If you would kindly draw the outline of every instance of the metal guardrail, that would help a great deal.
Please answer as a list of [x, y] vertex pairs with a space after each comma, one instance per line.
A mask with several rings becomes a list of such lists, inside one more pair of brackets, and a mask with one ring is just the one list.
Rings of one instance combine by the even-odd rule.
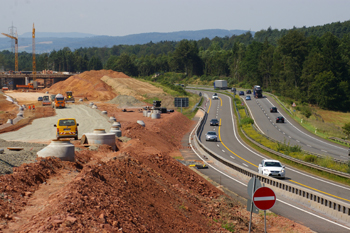
[[199, 101], [198, 100], [198, 104], [197, 102], [194, 107], [193, 107], [191, 111], [193, 112], [198, 106], [201, 102], [203, 98], [202, 96]]
[[[205, 116], [200, 119], [201, 122], [198, 127], [196, 131], [195, 139], [198, 144], [208, 155], [212, 157], [221, 163], [242, 174], [249, 177], [257, 177], [260, 181], [268, 186], [273, 187], [275, 192], [283, 196], [288, 198], [292, 198], [306, 205], [328, 214], [337, 218], [345, 221], [350, 223], [350, 204], [340, 201], [336, 199], [293, 184], [290, 184], [282, 180], [279, 180], [275, 178], [271, 178], [267, 176], [264, 176], [256, 172], [249, 170], [244, 167], [234, 163], [216, 154], [202, 144], [198, 137], [206, 121], [203, 119], [207, 119], [207, 113], [204, 111]], [[237, 124], [235, 127], [237, 128]]]
[[[278, 143], [283, 143], [270, 137], [266, 135], [261, 133], [255, 126], [256, 125], [252, 124], [253, 129], [262, 136], [263, 136], [267, 139], [273, 142]], [[324, 155], [319, 154], [304, 150], [301, 150], [302, 152], [306, 154], [313, 155], [319, 158], [326, 158], [326, 156]], [[339, 160], [335, 158], [332, 158], [333, 160], [334, 161], [341, 164], [348, 164], [348, 162], [347, 161]], [[337, 172], [339, 172], [338, 171], [331, 169], [325, 168], [329, 170], [326, 172], [332, 171]], [[346, 178], [350, 178], [350, 173], [348, 177], [347, 175]], [[292, 158], [294, 158], [293, 157], [285, 155], [286, 156]], [[263, 145], [259, 143], [259, 145], [263, 146]], [[313, 163], [309, 163], [307, 164], [311, 164]], [[344, 173], [342, 174], [346, 174], [348, 173]], [[251, 139], [249, 136], [248, 137]], [[334, 174], [333, 172], [331, 173]], [[254, 140], [253, 138], [252, 140]], [[301, 159], [300, 161], [302, 161]], [[338, 173], [337, 175], [339, 175]]]

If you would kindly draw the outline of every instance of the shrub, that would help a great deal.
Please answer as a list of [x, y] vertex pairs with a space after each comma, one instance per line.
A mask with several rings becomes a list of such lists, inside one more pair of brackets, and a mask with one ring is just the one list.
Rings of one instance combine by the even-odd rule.
[[315, 163], [318, 159], [318, 157], [314, 155], [306, 155], [304, 159], [305, 162]]
[[253, 119], [249, 117], [246, 117], [241, 120], [241, 125], [252, 124], [254, 124], [254, 120]]

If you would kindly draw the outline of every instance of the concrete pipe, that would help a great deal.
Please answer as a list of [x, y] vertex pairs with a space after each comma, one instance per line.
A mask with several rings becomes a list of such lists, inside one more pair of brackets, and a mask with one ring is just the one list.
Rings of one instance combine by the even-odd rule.
[[104, 114], [107, 114], [107, 111], [103, 111], [100, 113]]
[[19, 111], [23, 111], [24, 109], [21, 105], [19, 108]]
[[151, 118], [154, 119], [160, 119], [160, 113], [158, 112], [154, 112], [151, 114]]
[[13, 124], [13, 120], [12, 119], [8, 119], [7, 122], [7, 123], [12, 124]]
[[115, 137], [115, 133], [105, 133], [107, 132], [103, 129], [96, 129], [92, 132], [94, 133], [86, 133], [85, 135], [87, 139], [89, 145], [98, 145], [105, 144], [111, 146], [114, 151], [116, 150]]
[[83, 99], [79, 99], [80, 102], [83, 102]]
[[119, 127], [114, 127], [112, 126], [109, 132], [112, 133], [114, 133], [117, 137], [121, 137], [122, 136], [122, 132]]
[[109, 120], [112, 122], [116, 122], [116, 118], [112, 116], [111, 116]]
[[145, 123], [141, 120], [137, 120], [137, 123], [144, 127], [145, 127]]
[[49, 157], [56, 157], [62, 159], [60, 160], [69, 161], [75, 161], [75, 146], [69, 142], [71, 141], [69, 140], [57, 140], [55, 139], [51, 141], [51, 142], [48, 146], [37, 152], [38, 157], [44, 157], [42, 158]]
[[150, 110], [148, 113], [147, 111], [147, 117], [151, 117], [152, 113]]
[[115, 126], [121, 128], [121, 126], [120, 122], [113, 122], [112, 127]]
[[18, 115], [16, 116], [23, 117], [23, 112], [20, 112], [16, 114]]
[[92, 102], [90, 102], [89, 105], [92, 106], [95, 104]]
[[0, 154], [3, 154], [4, 150], [5, 149], [0, 148]]
[[93, 110], [94, 109], [96, 109], [99, 108], [95, 105], [92, 105]]

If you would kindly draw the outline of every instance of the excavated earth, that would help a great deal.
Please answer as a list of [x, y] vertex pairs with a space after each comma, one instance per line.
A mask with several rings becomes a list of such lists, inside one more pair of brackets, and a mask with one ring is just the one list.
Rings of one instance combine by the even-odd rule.
[[[191, 121], [178, 112], [162, 114], [160, 119], [142, 118], [142, 112], [130, 109], [124, 113], [112, 103], [102, 102], [100, 98], [101, 102], [97, 104], [99, 110], [106, 110], [109, 116], [115, 116], [122, 125], [123, 137], [116, 139], [117, 151], [112, 151], [109, 146], [103, 145], [99, 147], [87, 148], [78, 141], [73, 142], [76, 148], [81, 148], [75, 152], [75, 162], [67, 162], [54, 158], [33, 158], [31, 162], [26, 161], [13, 167], [13, 173], [0, 176], [0, 232], [7, 232], [248, 232], [250, 213], [237, 201], [194, 170], [185, 166], [170, 155], [178, 154], [183, 136], [191, 130], [196, 122]], [[312, 232], [311, 230], [295, 222], [274, 214], [267, 214], [267, 232]], [[264, 216], [253, 214], [252, 232], [264, 232]], [[107, 91], [100, 97], [110, 101], [118, 95], [112, 90], [108, 95]], [[136, 119], [145, 119], [146, 128], [136, 123]], [[102, 71], [95, 79], [107, 76], [106, 71]], [[24, 146], [23, 142], [7, 142], [14, 146], [19, 143]], [[89, 93], [90, 97], [100, 95], [97, 93]], [[8, 108], [4, 111], [10, 113], [12, 109]], [[32, 117], [40, 117], [39, 113]]]

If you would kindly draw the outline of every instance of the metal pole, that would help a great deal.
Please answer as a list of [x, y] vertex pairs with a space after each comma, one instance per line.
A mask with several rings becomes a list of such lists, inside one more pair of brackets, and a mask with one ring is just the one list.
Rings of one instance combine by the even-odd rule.
[[264, 210], [264, 232], [266, 233], [266, 210]]
[[[250, 198], [252, 198], [251, 203], [250, 217], [249, 228], [249, 233], [251, 232], [252, 217], [253, 207], [253, 196]], [[254, 177], [253, 185], [252, 194], [254, 194], [256, 181], [255, 175]]]

